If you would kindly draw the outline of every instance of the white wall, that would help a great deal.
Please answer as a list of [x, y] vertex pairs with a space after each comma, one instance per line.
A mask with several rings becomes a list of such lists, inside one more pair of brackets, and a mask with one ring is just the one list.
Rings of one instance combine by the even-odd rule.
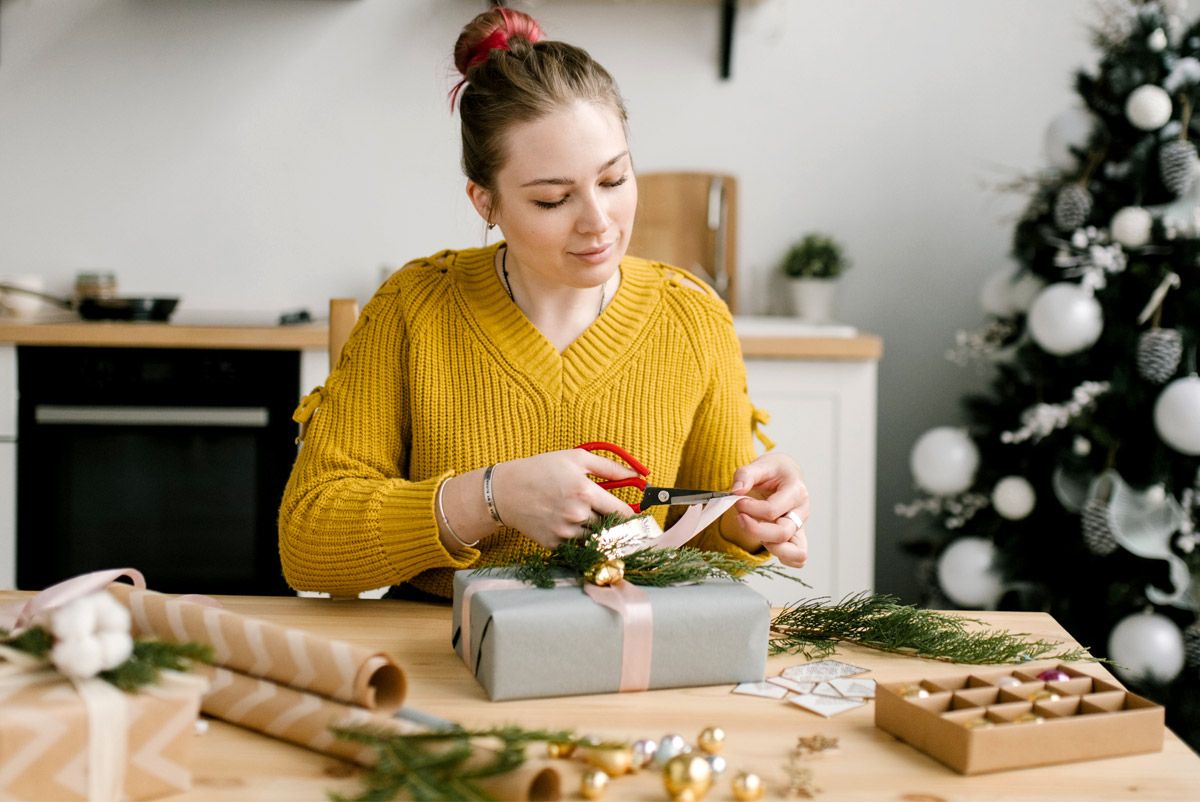
[[[180, 293], [186, 311], [319, 309], [331, 295], [369, 295], [382, 265], [445, 247], [479, 244], [483, 233], [461, 190], [456, 120], [447, 113], [451, 46], [463, 22], [487, 4], [462, 0], [0, 0], [0, 274], [41, 273], [62, 290], [80, 270], [114, 269], [125, 293]], [[709, 168], [729, 171], [742, 177], [740, 255], [750, 312], [776, 311], [774, 266], [790, 242], [808, 229], [826, 229], [845, 241], [856, 264], [843, 285], [842, 317], [885, 337], [879, 404], [879, 588], [904, 592], [912, 586], [908, 564], [894, 558], [899, 523], [890, 509], [911, 494], [906, 455], [915, 437], [928, 426], [959, 420], [958, 399], [978, 379], [941, 358], [957, 329], [978, 323], [977, 288], [984, 275], [1005, 263], [1015, 204], [982, 186], [1038, 167], [1044, 124], [1071, 101], [1071, 70], [1092, 60], [1086, 29], [1091, 0], [742, 0], [731, 81], [717, 78], [718, 2], [546, 0], [514, 4], [535, 12], [551, 35], [586, 47], [614, 73], [628, 101], [638, 169]]]

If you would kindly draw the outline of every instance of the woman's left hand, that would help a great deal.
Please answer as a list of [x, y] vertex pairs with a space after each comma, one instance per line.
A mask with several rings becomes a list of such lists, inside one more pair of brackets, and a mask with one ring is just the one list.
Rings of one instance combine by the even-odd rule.
[[738, 520], [743, 533], [755, 546], [760, 543], [782, 563], [792, 567], [802, 567], [807, 559], [807, 539], [803, 527], [810, 514], [810, 496], [799, 465], [790, 456], [773, 452], [765, 454], [749, 464], [738, 469], [734, 474], [731, 492], [745, 497], [737, 502]]

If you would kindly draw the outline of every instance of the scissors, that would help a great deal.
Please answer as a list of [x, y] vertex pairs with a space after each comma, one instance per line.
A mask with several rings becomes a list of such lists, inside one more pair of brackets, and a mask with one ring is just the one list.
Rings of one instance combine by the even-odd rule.
[[626, 487], [634, 487], [643, 491], [640, 502], [630, 505], [635, 513], [639, 513], [653, 506], [660, 505], [688, 505], [700, 503], [733, 494], [725, 491], [712, 491], [650, 486], [644, 477], [649, 476], [650, 470], [620, 446], [604, 441], [595, 441], [581, 444], [576, 447], [591, 452], [606, 451], [617, 456], [639, 474], [637, 476], [624, 479], [600, 481], [599, 486], [608, 490]]

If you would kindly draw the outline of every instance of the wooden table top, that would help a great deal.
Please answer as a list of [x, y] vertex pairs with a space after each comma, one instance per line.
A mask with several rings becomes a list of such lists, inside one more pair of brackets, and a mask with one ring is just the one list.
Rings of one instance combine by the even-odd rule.
[[[703, 727], [716, 724], [728, 732], [725, 753], [731, 770], [707, 796], [712, 802], [730, 800], [729, 777], [738, 769], [755, 770], [775, 789], [782, 782], [785, 757], [798, 736], [821, 734], [840, 738], [840, 748], [811, 760], [820, 799], [835, 802], [878, 799], [935, 802], [981, 800], [1099, 800], [1103, 799], [1196, 800], [1200, 794], [1200, 760], [1175, 734], [1167, 732], [1163, 752], [969, 777], [961, 776], [873, 726], [874, 703], [827, 720], [780, 701], [731, 694], [729, 686], [492, 703], [450, 647], [450, 609], [444, 606], [408, 602], [265, 597], [223, 597], [228, 609], [393, 653], [409, 675], [408, 706], [472, 727], [514, 723], [529, 727], [570, 728], [579, 733], [633, 739], [677, 732], [691, 741]], [[172, 800], [326, 800], [328, 791], [352, 792], [358, 788], [356, 769], [333, 759], [215, 720], [196, 741], [193, 790]], [[968, 673], [963, 667], [844, 646], [835, 657], [871, 669], [870, 677], [886, 682]], [[1046, 614], [992, 612], [976, 614], [993, 626], [1069, 642], [1067, 633]], [[607, 800], [666, 800], [658, 775], [644, 772], [615, 781], [605, 794]], [[573, 767], [564, 773], [564, 799], [579, 799]], [[785, 656], [770, 659], [768, 675], [803, 660]], [[1100, 666], [1081, 664], [1084, 670], [1105, 676]]]

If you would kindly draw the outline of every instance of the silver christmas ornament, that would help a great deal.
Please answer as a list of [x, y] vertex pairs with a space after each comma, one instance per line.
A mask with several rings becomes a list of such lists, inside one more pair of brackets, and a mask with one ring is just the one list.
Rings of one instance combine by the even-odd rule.
[[632, 744], [632, 753], [634, 766], [640, 769], [644, 768], [653, 762], [658, 748], [658, 743], [652, 739], [639, 739]]
[[1185, 657], [1187, 665], [1194, 668], [1200, 667], [1200, 618], [1186, 628], [1183, 633]]
[[1073, 231], [1085, 223], [1092, 209], [1093, 201], [1091, 194], [1082, 183], [1074, 182], [1062, 187], [1055, 199], [1053, 212], [1055, 224], [1061, 231]]
[[1181, 333], [1175, 329], [1155, 328], [1142, 333], [1139, 338], [1136, 351], [1136, 361], [1138, 372], [1143, 378], [1156, 384], [1163, 384], [1177, 372], [1183, 355], [1183, 343]]
[[1185, 140], [1175, 140], [1164, 145], [1159, 152], [1159, 167], [1164, 186], [1176, 196], [1182, 196], [1190, 189], [1196, 179], [1197, 161], [1197, 151], [1195, 145]]
[[1099, 498], [1090, 498], [1084, 506], [1081, 518], [1082, 533], [1085, 544], [1090, 551], [1099, 556], [1106, 556], [1113, 553], [1118, 547], [1118, 543], [1112, 532], [1108, 514], [1108, 505], [1106, 500]]
[[682, 736], [677, 734], [667, 734], [660, 739], [658, 746], [653, 758], [655, 764], [661, 766], [665, 765], [669, 760], [677, 755], [690, 751], [690, 747]]

